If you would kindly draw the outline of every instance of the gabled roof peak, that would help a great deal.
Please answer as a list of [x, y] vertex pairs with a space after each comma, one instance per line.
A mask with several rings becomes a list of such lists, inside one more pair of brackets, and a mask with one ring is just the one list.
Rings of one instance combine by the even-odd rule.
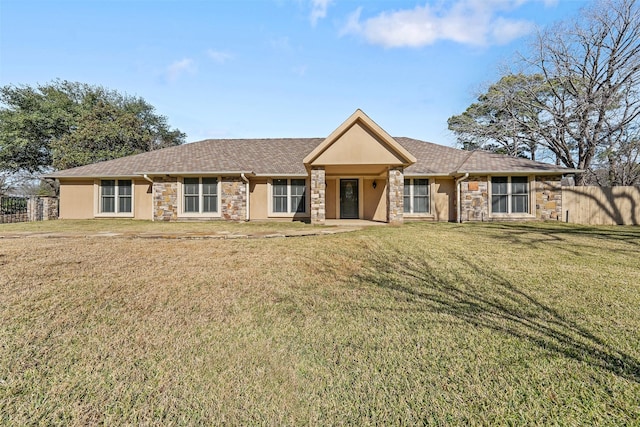
[[319, 145], [302, 160], [305, 165], [310, 165], [323, 153], [352, 128], [356, 125], [359, 124], [367, 131], [373, 135], [380, 141], [387, 146], [390, 151], [400, 159], [402, 164], [406, 167], [416, 162], [416, 158], [360, 109], [358, 108]]

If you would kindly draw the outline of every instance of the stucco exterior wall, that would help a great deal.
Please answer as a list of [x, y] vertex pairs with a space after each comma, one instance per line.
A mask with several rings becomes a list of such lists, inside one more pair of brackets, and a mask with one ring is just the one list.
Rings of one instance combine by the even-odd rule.
[[338, 207], [336, 202], [337, 192], [337, 180], [329, 178], [325, 181], [327, 183], [325, 195], [325, 199], [326, 219], [335, 219], [339, 217]]
[[313, 165], [396, 165], [404, 163], [398, 157], [387, 145], [383, 140], [375, 136], [360, 123], [356, 123], [342, 134], [337, 140], [315, 159]]
[[253, 178], [250, 183], [250, 220], [263, 220], [268, 219], [268, 187], [266, 178]]
[[455, 190], [455, 180], [448, 178], [435, 178], [433, 197], [434, 197], [434, 219], [437, 221], [456, 221], [455, 199], [456, 195]]
[[[382, 221], [386, 221], [387, 206], [385, 194], [386, 194], [386, 182], [382, 179], [364, 179], [363, 182], [364, 210], [363, 214], [365, 220]], [[373, 188], [373, 182], [376, 181], [376, 189]]]
[[[150, 219], [166, 221], [178, 221], [178, 177], [155, 177], [153, 185], [142, 179], [134, 179], [134, 218], [139, 219]], [[373, 178], [361, 178], [362, 191], [361, 196], [362, 218], [368, 220], [398, 222], [398, 213], [402, 208], [402, 189], [398, 180], [402, 180], [402, 170], [392, 169], [394, 189], [389, 188], [385, 179], [375, 179], [377, 188], [373, 188]], [[60, 179], [60, 219], [86, 219], [95, 217], [94, 209], [97, 198], [94, 179]], [[520, 216], [516, 219], [561, 220], [563, 207], [561, 177], [540, 175], [531, 182], [531, 215], [527, 217]], [[471, 176], [461, 183], [461, 220], [468, 221], [508, 220], [510, 216], [491, 218], [489, 214], [489, 184], [487, 176]], [[431, 178], [432, 215], [421, 217], [406, 217], [413, 220], [456, 221], [456, 205], [455, 180], [450, 177]], [[222, 219], [246, 220], [246, 184], [238, 177], [221, 177], [221, 215]], [[315, 201], [311, 190], [309, 196], [312, 213], [314, 201], [319, 220], [323, 211], [326, 219], [339, 218], [338, 191], [338, 180], [334, 177], [326, 178], [326, 186], [320, 187], [322, 168], [316, 168], [317, 184]], [[250, 220], [269, 220], [268, 208], [269, 202], [267, 178], [253, 178], [250, 184]], [[393, 195], [395, 209], [390, 209], [389, 200]], [[323, 194], [323, 205], [320, 200], [321, 190]]]
[[153, 211], [152, 207], [153, 203], [152, 184], [145, 180], [134, 180], [134, 218], [137, 219], [151, 220], [153, 217]]
[[82, 180], [70, 180], [60, 179], [60, 219], [89, 219], [94, 217], [94, 179]]

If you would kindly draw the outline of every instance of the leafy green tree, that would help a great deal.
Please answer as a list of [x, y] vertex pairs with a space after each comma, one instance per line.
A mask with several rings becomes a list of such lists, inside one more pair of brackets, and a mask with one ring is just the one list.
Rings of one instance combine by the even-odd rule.
[[10, 85], [0, 88], [0, 170], [12, 172], [26, 172], [35, 173], [53, 169], [65, 169], [184, 143], [185, 134], [176, 129], [169, 129], [166, 117], [156, 114], [154, 108], [142, 98], [127, 96], [105, 88], [81, 83], [56, 80], [50, 83], [34, 87]]
[[536, 152], [540, 142], [540, 136], [531, 129], [540, 126], [539, 120], [540, 108], [533, 102], [527, 102], [526, 98], [532, 93], [539, 97], [545, 96], [546, 92], [541, 75], [508, 74], [495, 83], [461, 114], [448, 118], [448, 127], [456, 136], [460, 144], [467, 150], [482, 149], [518, 157], [526, 157], [536, 160]]

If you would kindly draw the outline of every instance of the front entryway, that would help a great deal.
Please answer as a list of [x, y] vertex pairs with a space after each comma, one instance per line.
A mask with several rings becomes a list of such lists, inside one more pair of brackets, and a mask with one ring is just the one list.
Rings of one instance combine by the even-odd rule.
[[359, 219], [359, 196], [358, 179], [340, 179], [340, 219]]

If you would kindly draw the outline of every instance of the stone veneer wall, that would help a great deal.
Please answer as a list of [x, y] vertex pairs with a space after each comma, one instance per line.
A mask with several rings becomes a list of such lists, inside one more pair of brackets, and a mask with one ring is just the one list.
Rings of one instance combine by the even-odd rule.
[[15, 213], [0, 213], [0, 223], [10, 223], [53, 220], [58, 219], [59, 209], [59, 200], [57, 197], [47, 196], [32, 196], [30, 197], [20, 199], [26, 199], [26, 209], [23, 211]]
[[178, 205], [178, 182], [176, 177], [155, 177], [153, 185], [153, 212], [154, 220], [159, 221], [177, 221]]
[[535, 193], [536, 215], [537, 218], [543, 220], [562, 220], [562, 197], [561, 176], [535, 176]]
[[[178, 220], [178, 179], [175, 177], [155, 177], [153, 185], [153, 198], [154, 220], [159, 221], [174, 221]], [[225, 219], [242, 221], [246, 219], [246, 185], [240, 177], [222, 177], [220, 184], [221, 217]]]
[[39, 197], [33, 197], [28, 200], [28, 205], [29, 221], [40, 221], [57, 219], [59, 210], [59, 201], [57, 197], [37, 196]]
[[221, 182], [221, 217], [228, 220], [245, 221], [246, 219], [247, 198], [246, 189], [247, 187], [245, 182], [239, 177], [222, 177]]
[[404, 180], [404, 176], [402, 168], [393, 168], [388, 171], [387, 212], [387, 221], [391, 224], [399, 224], [403, 223]]
[[324, 167], [312, 167], [311, 172], [311, 180], [310, 184], [311, 196], [311, 224], [324, 224], [326, 217], [326, 175]]
[[461, 195], [460, 199], [461, 209], [461, 221], [482, 221], [488, 218], [488, 178], [485, 176], [469, 176], [467, 180], [461, 182]]

